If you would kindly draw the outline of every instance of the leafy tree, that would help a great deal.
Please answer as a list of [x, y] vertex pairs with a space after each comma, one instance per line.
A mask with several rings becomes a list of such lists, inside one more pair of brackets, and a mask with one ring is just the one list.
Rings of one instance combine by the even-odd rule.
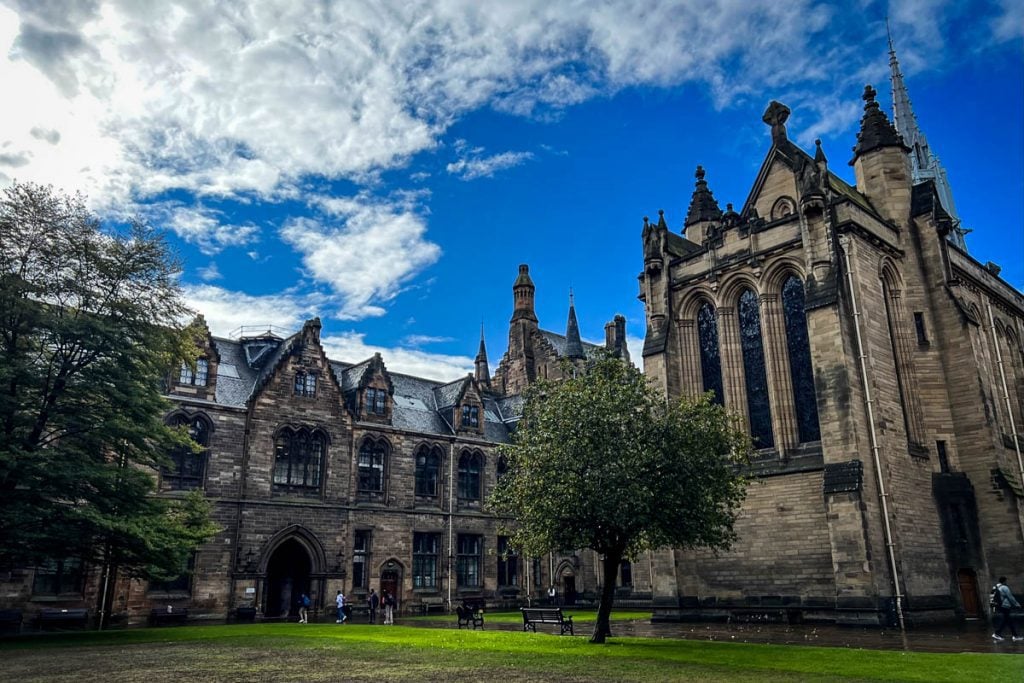
[[153, 470], [172, 446], [191, 443], [185, 431], [166, 427], [161, 418], [169, 408], [160, 391], [169, 370], [194, 353], [189, 332], [181, 323], [187, 313], [180, 296], [176, 263], [162, 237], [138, 221], [123, 233], [104, 229], [86, 207], [83, 196], [65, 196], [48, 187], [15, 183], [0, 195], [0, 566], [29, 566], [70, 557], [117, 567], [128, 575], [164, 578], [179, 574], [196, 547], [215, 533], [206, 503], [197, 495], [171, 500], [153, 496]]
[[603, 557], [603, 587], [597, 619], [591, 642], [602, 643], [610, 634], [609, 621], [620, 562], [642, 551], [666, 547], [727, 549], [734, 539], [733, 524], [745, 494], [745, 481], [737, 470], [749, 452], [749, 438], [736, 427], [735, 420], [706, 396], [694, 401], [666, 402], [635, 368], [611, 357], [596, 362], [584, 375], [561, 382], [539, 381], [526, 392], [523, 417], [511, 445], [503, 447], [510, 466], [488, 501], [495, 511], [516, 518], [513, 542], [531, 556], [562, 548], [591, 548]]

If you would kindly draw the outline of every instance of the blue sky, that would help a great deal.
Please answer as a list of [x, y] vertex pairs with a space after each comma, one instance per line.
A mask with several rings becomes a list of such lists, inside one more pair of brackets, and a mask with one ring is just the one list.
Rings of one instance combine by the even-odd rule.
[[790, 137], [809, 150], [819, 136], [833, 171], [853, 181], [849, 160], [863, 104], [859, 97], [865, 83], [873, 83], [889, 106], [886, 14], [920, 126], [947, 169], [973, 257], [997, 262], [1013, 287], [1024, 285], [1024, 4], [1004, 1], [914, 0], [845, 3], [701, 1], [509, 2], [216, 3], [54, 2], [0, 0], [0, 78], [9, 96], [0, 113], [0, 185], [26, 179], [86, 193], [97, 212], [113, 221], [138, 213], [166, 230], [183, 259], [182, 284], [190, 304], [202, 311], [216, 334], [227, 335], [242, 324], [274, 324], [294, 329], [308, 316], [321, 315], [325, 343], [332, 357], [355, 362], [381, 350], [390, 369], [448, 380], [470, 369], [483, 322], [493, 371], [505, 349], [517, 264], [530, 263], [542, 327], [564, 332], [569, 288], [573, 287], [583, 338], [600, 341], [604, 322], [619, 312], [627, 317], [632, 353], [638, 359], [645, 320], [637, 295], [642, 217], [664, 209], [671, 228], [680, 230], [700, 163], [720, 204], [742, 205], [770, 141], [760, 115], [772, 98], [791, 106]]

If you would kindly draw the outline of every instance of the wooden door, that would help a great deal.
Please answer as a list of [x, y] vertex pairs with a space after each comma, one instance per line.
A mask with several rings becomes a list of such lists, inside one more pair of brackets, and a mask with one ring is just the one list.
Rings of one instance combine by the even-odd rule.
[[967, 568], [963, 568], [958, 571], [958, 582], [965, 618], [972, 619], [977, 619], [981, 617], [981, 606], [977, 586], [976, 575], [973, 569]]

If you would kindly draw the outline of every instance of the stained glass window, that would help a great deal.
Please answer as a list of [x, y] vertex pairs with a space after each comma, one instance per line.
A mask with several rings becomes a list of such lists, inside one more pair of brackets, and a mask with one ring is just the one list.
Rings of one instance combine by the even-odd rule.
[[741, 294], [738, 307], [741, 343], [746, 384], [747, 402], [751, 434], [756, 448], [768, 448], [774, 446], [765, 364], [758, 297], [753, 291], [748, 289]]
[[820, 434], [815, 391], [813, 369], [811, 361], [805, 309], [805, 295], [801, 280], [795, 276], [791, 276], [784, 282], [782, 290], [782, 304], [784, 314], [789, 362], [800, 443], [820, 440]]
[[714, 401], [720, 405], [724, 404], [722, 375], [716, 315], [714, 307], [708, 302], [704, 302], [699, 309], [697, 319], [700, 350], [702, 382], [703, 391], [714, 391]]

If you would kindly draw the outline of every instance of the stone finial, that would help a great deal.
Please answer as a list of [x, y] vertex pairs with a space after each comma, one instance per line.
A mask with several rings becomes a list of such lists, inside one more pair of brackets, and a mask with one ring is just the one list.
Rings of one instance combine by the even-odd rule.
[[823, 151], [821, 141], [820, 139], [815, 139], [815, 146], [816, 146], [814, 159], [816, 163], [827, 163], [827, 159]]
[[664, 210], [659, 209], [658, 213], [659, 215], [658, 227], [667, 229], [667, 224], [665, 220], [664, 214]]
[[851, 166], [857, 158], [869, 152], [886, 147], [902, 147], [909, 152], [904, 142], [876, 101], [877, 92], [869, 83], [865, 88], [862, 97], [865, 103], [860, 132], [857, 135], [857, 145], [853, 148], [854, 158], [851, 162]]
[[771, 132], [773, 144], [778, 144], [787, 140], [787, 136], [785, 124], [789, 117], [791, 110], [785, 105], [777, 101], [772, 100], [762, 116], [762, 120], [771, 127]]
[[698, 164], [695, 176], [697, 180], [684, 224], [687, 227], [695, 223], [719, 219], [722, 213], [705, 179], [705, 170]]

